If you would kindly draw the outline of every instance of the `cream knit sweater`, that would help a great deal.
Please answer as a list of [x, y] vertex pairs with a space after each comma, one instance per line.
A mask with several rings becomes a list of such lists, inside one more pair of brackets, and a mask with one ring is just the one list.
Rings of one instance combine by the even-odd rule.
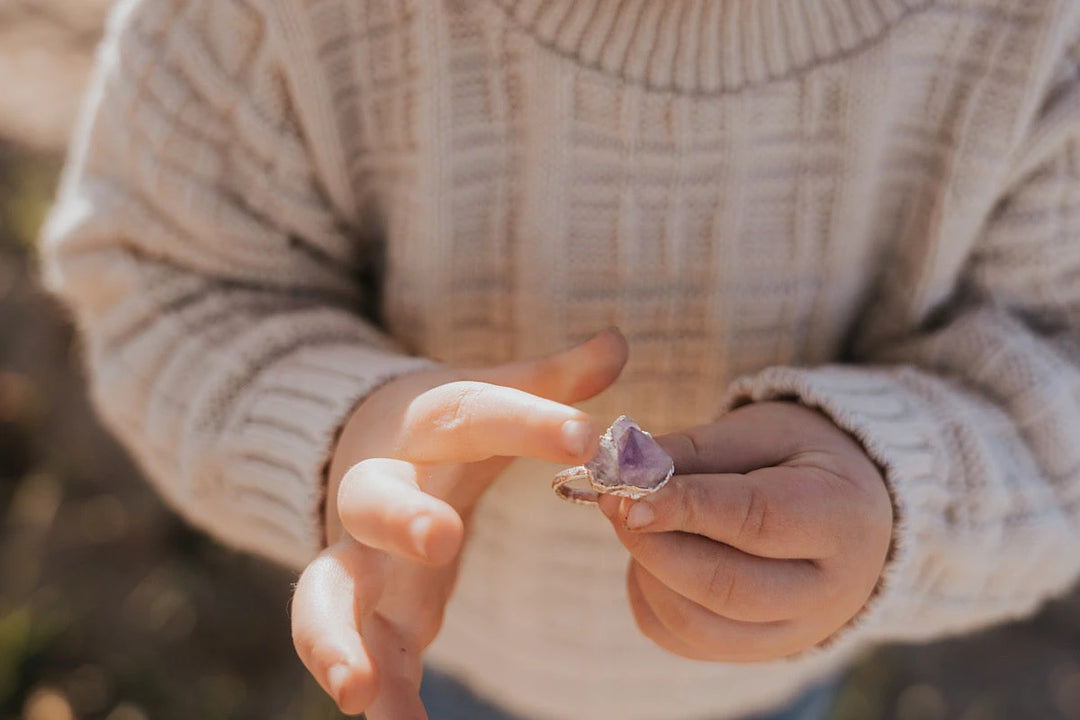
[[599, 513], [559, 503], [549, 491], [551, 467], [519, 460], [482, 505], [443, 634], [428, 656], [511, 710], [543, 718], [644, 720], [723, 717], [776, 703], [872, 641], [926, 639], [1020, 616], [1070, 586], [1080, 570], [1080, 8], [1073, 0], [127, 0], [115, 12], [44, 246], [49, 284], [72, 304], [83, 332], [96, 405], [178, 512], [225, 541], [299, 568], [318, 551], [321, 475], [333, 435], [354, 403], [385, 379], [431, 362], [491, 363], [553, 351], [614, 323], [628, 336], [632, 358], [618, 385], [589, 407], [605, 421], [624, 411], [658, 433], [698, 423], [737, 403], [789, 395], [821, 409], [857, 437], [885, 471], [899, 513], [894, 548], [878, 593], [861, 616], [826, 648], [792, 660], [749, 667], [686, 662], [657, 650], [634, 630], [623, 592], [624, 555]]

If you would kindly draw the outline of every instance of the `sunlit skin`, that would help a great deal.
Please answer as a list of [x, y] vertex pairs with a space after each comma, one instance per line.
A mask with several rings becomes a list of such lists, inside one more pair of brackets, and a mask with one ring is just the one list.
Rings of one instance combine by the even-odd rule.
[[[292, 608], [293, 641], [304, 664], [345, 713], [365, 712], [370, 720], [421, 720], [427, 717], [419, 698], [423, 651], [435, 638], [455, 579], [465, 530], [475, 503], [514, 456], [529, 456], [572, 466], [594, 455], [601, 430], [589, 416], [569, 405], [596, 395], [615, 381], [627, 359], [627, 343], [617, 331], [605, 331], [585, 344], [550, 357], [479, 370], [438, 369], [406, 376], [384, 385], [357, 408], [342, 431], [330, 466], [327, 520], [329, 547], [306, 568], [296, 587]], [[677, 475], [659, 493], [637, 503], [606, 497], [600, 505], [629, 554], [628, 599], [642, 633], [662, 647], [687, 658], [742, 662], [783, 657], [822, 643], [860, 611], [879, 579], [891, 537], [892, 509], [882, 476], [858, 444], [823, 415], [797, 404], [776, 402], [742, 407], [711, 424], [657, 438], [675, 459]], [[650, 522], [632, 530], [626, 524], [644, 518]]]
[[657, 439], [675, 459], [676, 475], [656, 494], [637, 502], [604, 495], [599, 504], [631, 556], [627, 577], [628, 597], [638, 626], [647, 637], [673, 653], [694, 659], [731, 662], [765, 661], [791, 655], [824, 642], [862, 609], [880, 578], [892, 535], [893, 510], [883, 477], [859, 444], [819, 412], [791, 402], [770, 402], [747, 405], [712, 423]]
[[[514, 456], [529, 456], [572, 466], [588, 459], [597, 449], [600, 429], [586, 413], [569, 406], [599, 393], [616, 379], [627, 358], [627, 343], [617, 331], [607, 331], [584, 344], [550, 357], [479, 370], [441, 369], [404, 376], [383, 386], [364, 401], [346, 423], [333, 455], [329, 476], [327, 518], [329, 547], [306, 568], [297, 585], [292, 606], [292, 633], [299, 657], [344, 713], [366, 712], [369, 720], [410, 720], [427, 717], [418, 697], [422, 652], [436, 636], [456, 574], [464, 528], [474, 504]], [[410, 531], [421, 517], [419, 533]]]

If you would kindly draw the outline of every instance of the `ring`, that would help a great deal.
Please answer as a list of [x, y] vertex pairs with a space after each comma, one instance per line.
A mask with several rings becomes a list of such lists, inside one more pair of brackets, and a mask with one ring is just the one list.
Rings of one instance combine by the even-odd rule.
[[[559, 497], [573, 503], [585, 505], [596, 505], [600, 494], [593, 488], [592, 473], [584, 466], [575, 466], [562, 471], [555, 475], [552, 482], [552, 488]], [[570, 486], [574, 482], [588, 484], [591, 489], [584, 489]]]
[[552, 487], [557, 496], [569, 502], [585, 505], [596, 505], [601, 494], [613, 495], [637, 500], [662, 488], [674, 474], [674, 462], [670, 455], [653, 439], [652, 435], [644, 431], [630, 418], [624, 415], [619, 417], [601, 437], [597, 454], [588, 464], [571, 467], [556, 474], [552, 482]]
[[[637, 500], [662, 488], [673, 475], [674, 469], [673, 463], [666, 475], [653, 487], [645, 488], [629, 485], [606, 485], [596, 482], [594, 475], [586, 466], [575, 466], [557, 473], [553, 478], [552, 487], [557, 496], [572, 503], [584, 505], [597, 505], [599, 496], [605, 494]], [[572, 483], [589, 485], [589, 489], [573, 487]]]

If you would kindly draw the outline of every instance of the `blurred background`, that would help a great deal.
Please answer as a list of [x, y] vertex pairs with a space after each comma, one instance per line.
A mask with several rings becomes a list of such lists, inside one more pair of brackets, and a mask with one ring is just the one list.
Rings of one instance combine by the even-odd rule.
[[[86, 399], [77, 346], [65, 313], [39, 289], [34, 242], [57, 181], [65, 144], [109, 0], [0, 0], [0, 518], [0, 717], [28, 720], [315, 719], [340, 717], [295, 658], [289, 637], [287, 604], [295, 575], [218, 545], [182, 524], [160, 501], [93, 416]], [[1033, 620], [930, 646], [883, 648], [866, 657], [848, 676], [834, 712], [834, 720], [1080, 720], [1080, 592], [1051, 604]]]

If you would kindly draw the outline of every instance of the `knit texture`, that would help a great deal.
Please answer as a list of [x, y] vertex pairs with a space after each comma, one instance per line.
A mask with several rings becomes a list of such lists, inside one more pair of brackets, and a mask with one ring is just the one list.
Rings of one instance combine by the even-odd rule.
[[1080, 175], [1080, 4], [1057, 0], [126, 0], [114, 13], [43, 247], [48, 283], [72, 305], [83, 335], [94, 399], [102, 414], [178, 512], [225, 541], [299, 568], [319, 550], [322, 477], [333, 436], [355, 404], [383, 381], [434, 363], [488, 364], [551, 352], [615, 323], [626, 333], [632, 358], [616, 386], [585, 406], [603, 422], [625, 412], [658, 434], [703, 422], [738, 404], [782, 397], [817, 407], [858, 440], [883, 471], [898, 513], [893, 548], [878, 590], [865, 610], [826, 646], [785, 661], [748, 666], [696, 663], [665, 654], [637, 633], [624, 596], [625, 554], [600, 514], [562, 504], [549, 492], [554, 466], [516, 460], [477, 509], [456, 595], [429, 658], [512, 711], [536, 718], [726, 718], [777, 704], [874, 641], [927, 639], [1025, 615], [1075, 581], [1080, 565]]

